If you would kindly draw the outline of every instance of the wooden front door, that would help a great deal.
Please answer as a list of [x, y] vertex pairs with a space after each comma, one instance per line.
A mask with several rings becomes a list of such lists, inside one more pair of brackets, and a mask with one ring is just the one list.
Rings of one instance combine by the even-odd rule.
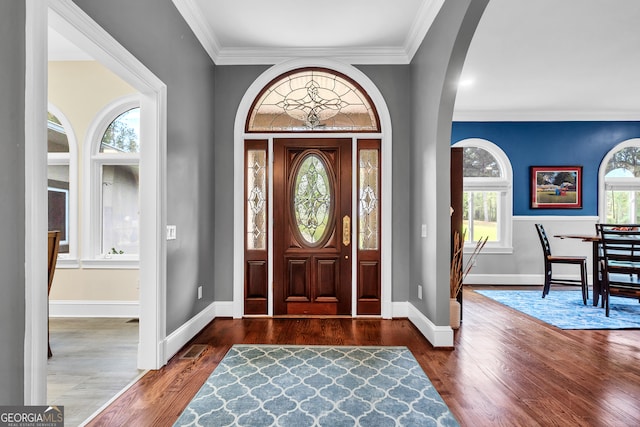
[[273, 235], [274, 241], [274, 315], [351, 315], [351, 188], [352, 184], [351, 165], [351, 139], [275, 139], [273, 177], [274, 205], [273, 209], [274, 219]]

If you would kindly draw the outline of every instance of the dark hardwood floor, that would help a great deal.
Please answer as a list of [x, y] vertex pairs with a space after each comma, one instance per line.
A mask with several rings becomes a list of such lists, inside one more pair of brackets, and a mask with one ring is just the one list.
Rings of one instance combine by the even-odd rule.
[[640, 426], [640, 330], [586, 330], [564, 331], [517, 312], [465, 288], [462, 327], [455, 332], [455, 348], [451, 350], [435, 349], [407, 319], [382, 320], [338, 318], [332, 319], [215, 319], [191, 342], [207, 344], [207, 349], [197, 361], [179, 359], [180, 353], [160, 370], [150, 372], [92, 421], [89, 426], [171, 426], [188, 403], [233, 343], [247, 343], [341, 345], [403, 345], [409, 348], [462, 426]]

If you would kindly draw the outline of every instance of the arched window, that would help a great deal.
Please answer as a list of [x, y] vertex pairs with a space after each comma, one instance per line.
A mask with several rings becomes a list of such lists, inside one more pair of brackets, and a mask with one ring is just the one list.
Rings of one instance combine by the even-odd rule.
[[463, 156], [463, 228], [465, 235], [465, 245], [475, 247], [475, 242], [484, 237], [489, 237], [484, 250], [497, 252], [511, 250], [512, 210], [512, 170], [511, 165], [505, 153], [496, 145], [488, 141], [480, 139], [468, 139], [457, 142], [454, 147], [464, 147]]
[[608, 223], [640, 223], [640, 139], [632, 139], [620, 143], [605, 156], [600, 167], [600, 221]]
[[89, 200], [88, 215], [90, 226], [86, 242], [89, 253], [85, 255], [90, 259], [117, 261], [124, 267], [138, 260], [139, 248], [139, 197], [140, 109], [138, 100], [129, 99], [119, 101], [105, 109], [94, 124], [90, 142], [89, 179], [90, 185], [86, 186], [89, 193], [85, 199]]
[[271, 81], [259, 95], [251, 107], [246, 126], [246, 132], [299, 132], [303, 131], [328, 132], [379, 132], [380, 128], [378, 115], [368, 95], [358, 84], [346, 76], [335, 71], [322, 68], [306, 68], [291, 71]]
[[50, 104], [48, 113], [47, 130], [48, 164], [47, 168], [48, 192], [48, 230], [60, 230], [61, 238], [58, 257], [60, 266], [75, 264], [77, 257], [77, 247], [76, 243], [77, 229], [77, 145], [70, 124], [63, 114], [54, 106]]

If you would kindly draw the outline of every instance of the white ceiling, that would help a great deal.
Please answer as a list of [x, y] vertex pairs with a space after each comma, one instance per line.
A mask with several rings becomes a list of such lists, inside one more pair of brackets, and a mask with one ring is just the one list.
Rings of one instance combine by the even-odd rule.
[[172, 0], [216, 64], [273, 64], [287, 58], [306, 56], [328, 56], [354, 63], [408, 63], [418, 47], [445, 0], [403, 0], [399, 1], [379, 0], [324, 0], [317, 2], [294, 0]]
[[[640, 0], [490, 0], [472, 41], [460, 79], [469, 83], [458, 90], [454, 120], [640, 120]], [[293, 0], [172, 0], [216, 64], [274, 64], [293, 57], [330, 57], [354, 64], [406, 64], [410, 62], [444, 0], [326, 0], [316, 3]], [[70, 53], [60, 53], [55, 48], [56, 34], [50, 41], [50, 58], [62, 58]]]
[[456, 119], [539, 120], [640, 120], [640, 0], [490, 0], [471, 43], [460, 81], [471, 80], [475, 83], [459, 89], [456, 102]]

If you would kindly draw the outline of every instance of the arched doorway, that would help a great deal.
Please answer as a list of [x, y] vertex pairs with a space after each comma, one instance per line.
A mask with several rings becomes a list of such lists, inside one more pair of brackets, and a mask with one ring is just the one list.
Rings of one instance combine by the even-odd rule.
[[[391, 318], [391, 129], [390, 116], [380, 92], [365, 75], [354, 67], [328, 60], [294, 60], [272, 67], [257, 79], [246, 92], [236, 115], [234, 158], [234, 260], [234, 317], [247, 315], [316, 314], [376, 315]], [[345, 126], [345, 121], [354, 118], [336, 117], [335, 110], [352, 103], [341, 99], [347, 89], [335, 89], [343, 83], [340, 77], [363, 93], [377, 121], [377, 127], [362, 128]], [[307, 180], [300, 172], [305, 162], [313, 165], [313, 173], [320, 171], [327, 190], [325, 204], [316, 205], [321, 211], [302, 211], [294, 207], [300, 182]], [[248, 186], [247, 161], [249, 152], [261, 152], [265, 172], [263, 176], [263, 200], [253, 192], [254, 200], [264, 208], [264, 231], [255, 232], [251, 217], [254, 211], [248, 196], [253, 191]], [[375, 222], [379, 230], [373, 250], [364, 250], [361, 244], [365, 235], [360, 206], [377, 206]], [[373, 202], [369, 191], [361, 181], [365, 168], [358, 162], [376, 152], [378, 190], [383, 196]], [[332, 82], [333, 94], [321, 85], [315, 87], [296, 80], [297, 72], [315, 70], [340, 78]], [[287, 93], [280, 90], [274, 103], [263, 102], [272, 86], [288, 78]], [[254, 246], [246, 243], [251, 232], [264, 239], [259, 245], [257, 258]], [[314, 108], [303, 108], [301, 98], [318, 95]], [[279, 116], [269, 109], [277, 104], [290, 111]], [[300, 217], [312, 214], [311, 231], [307, 229]], [[254, 129], [246, 125], [257, 117], [259, 126]], [[267, 105], [266, 114], [260, 117], [259, 105]], [[376, 292], [366, 286], [379, 281]], [[335, 185], [346, 177], [351, 184]], [[344, 285], [348, 292], [339, 298], [335, 292], [344, 291]], [[318, 219], [325, 224], [317, 228], [313, 223]], [[350, 194], [335, 193], [338, 187]], [[377, 252], [377, 260], [366, 257]], [[254, 284], [250, 282], [255, 276], [259, 278]], [[272, 128], [263, 128], [267, 121]]]

